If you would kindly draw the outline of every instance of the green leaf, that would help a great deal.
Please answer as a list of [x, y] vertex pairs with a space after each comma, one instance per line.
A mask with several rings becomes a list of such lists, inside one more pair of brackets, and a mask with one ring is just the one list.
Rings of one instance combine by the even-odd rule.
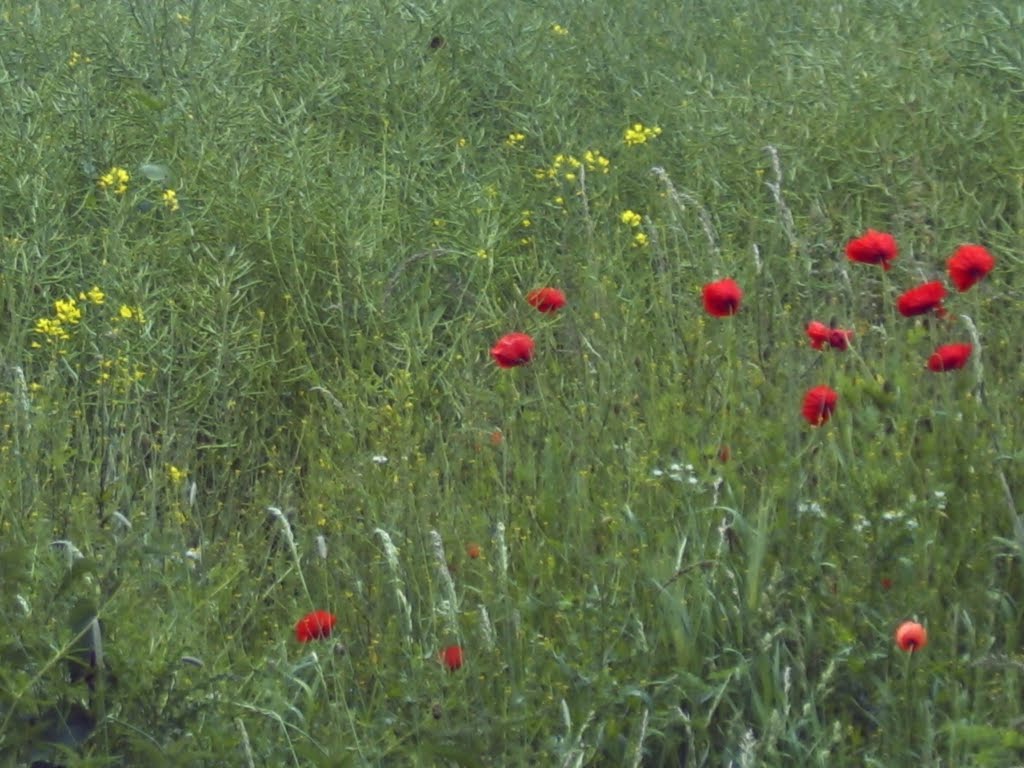
[[92, 630], [92, 623], [97, 620], [97, 612], [95, 604], [92, 600], [83, 598], [76, 603], [70, 614], [70, 625], [75, 637], [74, 641], [67, 653], [67, 659], [69, 676], [72, 683], [84, 680], [91, 685], [95, 674], [97, 657], [96, 636]]
[[150, 181], [157, 182], [162, 182], [167, 180], [170, 176], [169, 169], [163, 165], [151, 163], [144, 163], [139, 166], [139, 172]]

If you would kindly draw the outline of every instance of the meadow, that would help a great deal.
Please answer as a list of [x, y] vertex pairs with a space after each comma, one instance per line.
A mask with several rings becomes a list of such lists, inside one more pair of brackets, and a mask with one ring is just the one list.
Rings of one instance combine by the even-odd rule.
[[[1021, 269], [1024, 231], [1024, 9], [1018, 2], [947, 0], [643, 0], [639, 3], [466, 0], [1, 1], [0, 14], [0, 614], [0, 764], [83, 766], [737, 766], [1010, 766], [1024, 763], [1024, 570]], [[965, 243], [984, 247], [996, 266], [961, 292], [947, 262]], [[893, 237], [886, 261], [852, 260], [847, 247], [871, 230]], [[907, 317], [901, 295], [936, 280], [947, 295]], [[506, 333], [528, 333], [535, 347], [497, 360], [491, 350]], [[967, 361], [928, 367], [939, 346], [971, 344]], [[544, 286], [563, 292], [566, 305], [541, 312], [527, 298]], [[928, 632], [909, 645], [895, 630], [910, 620]], [[805, 411], [806, 393], [822, 386], [836, 397]], [[705, 288], [732, 279], [724, 307]]]

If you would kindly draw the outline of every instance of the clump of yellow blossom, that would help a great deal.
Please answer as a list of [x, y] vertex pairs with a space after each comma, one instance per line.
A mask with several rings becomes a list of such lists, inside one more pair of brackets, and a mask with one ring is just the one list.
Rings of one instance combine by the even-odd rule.
[[[532, 214], [533, 216], [532, 210], [523, 210], [521, 213], [520, 227], [525, 230], [529, 230], [533, 225]], [[533, 239], [529, 234], [525, 234], [519, 238], [519, 244], [522, 246], [532, 245]]]
[[131, 179], [129, 172], [125, 169], [120, 167], [114, 166], [106, 173], [101, 175], [97, 183], [100, 189], [106, 191], [110, 191], [117, 195], [124, 195], [128, 188], [128, 183]]
[[620, 219], [622, 223], [635, 228], [640, 226], [643, 220], [642, 215], [631, 210], [625, 210], [620, 215]]
[[611, 164], [609, 159], [597, 150], [587, 150], [583, 155], [582, 161], [574, 155], [562, 153], [556, 154], [548, 166], [537, 169], [534, 173], [534, 177], [539, 180], [549, 179], [555, 181], [561, 181], [575, 182], [578, 177], [578, 171], [584, 166], [588, 172], [595, 172], [603, 174], [609, 173]]
[[625, 210], [620, 215], [620, 221], [624, 224], [636, 230], [633, 235], [632, 240], [634, 247], [642, 247], [648, 245], [649, 241], [649, 236], [639, 228], [643, 222], [643, 216], [635, 211], [629, 210]]
[[181, 208], [177, 196], [176, 191], [172, 189], [166, 189], [162, 195], [162, 201], [166, 208], [172, 213], [176, 212]]
[[[59, 320], [52, 318], [38, 318], [34, 327], [34, 332], [44, 337], [47, 341], [52, 342], [62, 341], [70, 339], [70, 334]], [[31, 347], [38, 348], [42, 345], [37, 341], [33, 341]]]
[[79, 51], [72, 50], [69, 56], [67, 64], [69, 68], [73, 68], [82, 63], [91, 63], [91, 58], [87, 56], [83, 56]]
[[[52, 343], [69, 340], [71, 336], [69, 328], [78, 324], [82, 317], [82, 310], [78, 305], [76, 299], [72, 297], [64, 299], [59, 299], [54, 302], [54, 312], [52, 317], [45, 317], [37, 319], [33, 329], [35, 333], [43, 337], [45, 341]], [[43, 345], [38, 341], [33, 341], [30, 345], [34, 348], [39, 348]]]
[[553, 159], [551, 164], [547, 167], [539, 169], [534, 174], [536, 179], [550, 179], [554, 180], [563, 179], [569, 181], [574, 181], [577, 177], [575, 172], [581, 165], [580, 160], [571, 155], [559, 153]]
[[133, 320], [141, 324], [145, 322], [145, 317], [141, 307], [133, 307], [122, 303], [118, 311], [118, 318], [125, 320]]
[[132, 365], [126, 357], [120, 356], [115, 359], [104, 359], [100, 361], [99, 383], [112, 384], [116, 392], [125, 393], [130, 389], [131, 385], [142, 381], [146, 376], [146, 370], [140, 365]]
[[92, 304], [99, 305], [103, 304], [105, 300], [105, 293], [97, 286], [93, 286], [91, 289], [85, 292], [80, 292], [78, 298], [82, 301], [87, 301]]
[[59, 299], [54, 302], [54, 311], [57, 319], [61, 324], [72, 325], [76, 324], [81, 320], [82, 314], [82, 309], [78, 307], [76, 299], [71, 298]]
[[526, 138], [525, 134], [521, 132], [515, 132], [508, 134], [505, 140], [506, 146], [516, 148], [522, 145]]
[[178, 485], [185, 481], [187, 478], [187, 471], [183, 469], [179, 468], [174, 465], [169, 464], [167, 467], [167, 473], [170, 480], [173, 484]]
[[591, 172], [598, 172], [606, 174], [610, 171], [610, 162], [608, 158], [602, 155], [599, 151], [593, 150], [587, 150], [584, 155], [584, 160], [587, 170]]
[[659, 126], [648, 127], [640, 123], [635, 123], [627, 128], [624, 133], [624, 141], [627, 146], [634, 146], [643, 144], [661, 134], [662, 130]]
[[553, 23], [551, 26], [552, 33], [558, 36], [568, 36], [569, 32], [567, 28], [558, 23]]

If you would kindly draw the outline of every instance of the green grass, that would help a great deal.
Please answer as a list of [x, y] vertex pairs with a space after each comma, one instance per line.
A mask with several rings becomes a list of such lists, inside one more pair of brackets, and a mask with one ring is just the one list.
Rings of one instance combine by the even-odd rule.
[[[6, 766], [48, 759], [71, 765], [1003, 766], [1023, 762], [1024, 525], [1015, 506], [1021, 494], [1021, 254], [1024, 250], [1024, 18], [1016, 4], [905, 0], [851, 4], [648, 0], [629, 10], [605, 3], [390, 2], [7, 2], [0, 6], [0, 584], [0, 752]], [[894, 299], [909, 286], [945, 276], [945, 259], [968, 241], [989, 247], [998, 266], [980, 285], [949, 297], [947, 318], [901, 318]], [[901, 251], [890, 273], [845, 259], [844, 244], [870, 227], [895, 234]], [[703, 313], [700, 286], [728, 275], [745, 289], [741, 313], [721, 320]], [[487, 350], [508, 331], [532, 333], [538, 350], [531, 366], [499, 371]], [[936, 344], [973, 339], [981, 343], [967, 369], [938, 375], [923, 368]], [[855, 329], [851, 351], [812, 351], [802, 330], [811, 318]], [[839, 391], [836, 415], [817, 430], [799, 416], [804, 391], [822, 383]], [[316, 608], [339, 617], [331, 639], [298, 644], [294, 622]], [[553, 316], [534, 312], [523, 296], [543, 284], [564, 288], [570, 306]], [[910, 656], [894, 646], [894, 628], [910, 617], [928, 626], [929, 646]], [[465, 648], [465, 666], [449, 674], [437, 654], [454, 642]], [[637, 121], [662, 133], [634, 147], [623, 136]], [[131, 174], [123, 195], [99, 182], [115, 166]], [[65, 338], [38, 332], [63, 312]]]

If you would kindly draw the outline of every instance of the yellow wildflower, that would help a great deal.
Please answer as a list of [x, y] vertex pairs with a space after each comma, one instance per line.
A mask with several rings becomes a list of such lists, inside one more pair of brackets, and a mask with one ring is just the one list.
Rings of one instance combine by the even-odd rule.
[[649, 244], [649, 238], [647, 234], [642, 231], [639, 231], [634, 234], [633, 241], [633, 245], [636, 247], [643, 247]]
[[181, 484], [187, 477], [187, 471], [179, 468], [174, 465], [167, 465], [167, 473], [170, 480], [173, 484]]
[[85, 56], [78, 52], [73, 50], [70, 54], [67, 63], [68, 67], [73, 69], [80, 64], [86, 64], [91, 63], [92, 59], [88, 56]]
[[[53, 341], [70, 339], [70, 335], [59, 319], [49, 318], [39, 318], [36, 322], [34, 329], [35, 332]], [[33, 345], [38, 347], [38, 343]]]
[[608, 158], [602, 155], [599, 151], [587, 150], [584, 156], [584, 160], [588, 171], [592, 172], [596, 171], [605, 174], [609, 173], [610, 167], [610, 162]]
[[171, 189], [166, 189], [162, 195], [162, 199], [165, 206], [170, 212], [177, 212], [180, 208], [180, 207], [175, 190]]
[[510, 147], [519, 147], [525, 141], [526, 137], [524, 133], [520, 132], [513, 132], [506, 137], [505, 144]]
[[633, 146], [646, 143], [647, 141], [660, 135], [662, 130], [659, 126], [647, 127], [640, 123], [635, 123], [624, 131], [624, 142], [629, 146]]
[[632, 227], [639, 227], [642, 222], [642, 215], [631, 210], [625, 210], [620, 215], [620, 219], [622, 223]]
[[82, 317], [82, 312], [74, 298], [69, 298], [54, 301], [55, 314], [59, 323], [73, 325], [78, 323]]
[[[538, 169], [534, 173], [534, 177], [540, 180], [547, 179], [556, 180], [560, 178], [570, 182], [575, 181], [578, 175], [575, 171], [579, 169], [584, 163], [572, 155], [560, 153], [554, 157], [550, 166]], [[606, 173], [610, 163], [597, 152], [590, 151], [585, 156], [588, 171], [596, 170]]]
[[93, 286], [89, 291], [79, 293], [79, 300], [89, 302], [96, 305], [100, 305], [104, 303], [105, 295], [103, 291], [97, 286]]
[[567, 36], [569, 33], [568, 29], [564, 27], [558, 23], [553, 23], [551, 26], [551, 30], [555, 35], [562, 36]]
[[114, 166], [105, 174], [99, 177], [98, 185], [101, 190], [110, 191], [117, 195], [122, 195], [126, 193], [130, 179], [130, 174], [123, 168]]
[[140, 307], [132, 307], [128, 305], [122, 304], [119, 309], [118, 314], [121, 319], [128, 320], [134, 320], [140, 324], [145, 322], [144, 314]]

